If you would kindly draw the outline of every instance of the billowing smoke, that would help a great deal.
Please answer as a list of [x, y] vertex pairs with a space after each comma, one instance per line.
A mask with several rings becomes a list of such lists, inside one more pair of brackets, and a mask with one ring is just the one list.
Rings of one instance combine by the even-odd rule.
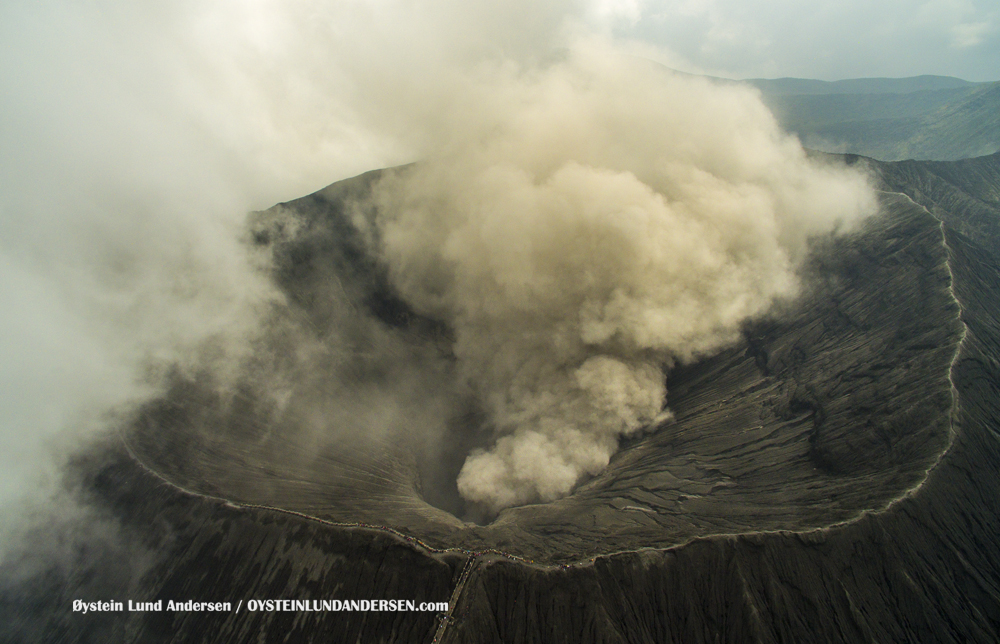
[[776, 299], [793, 297], [799, 288], [795, 272], [809, 237], [844, 227], [873, 209], [872, 194], [861, 176], [811, 164], [796, 140], [782, 133], [754, 92], [673, 75], [619, 56], [605, 47], [583, 44], [564, 61], [539, 70], [501, 72], [463, 98], [435, 156], [382, 181], [379, 191], [381, 248], [397, 289], [416, 310], [453, 326], [459, 370], [486, 407], [497, 436], [493, 446], [470, 454], [457, 481], [463, 497], [493, 509], [565, 496], [582, 477], [601, 472], [621, 438], [667, 419], [665, 369], [734, 343], [745, 320], [764, 314]]
[[[207, 371], [221, 390], [251, 378], [297, 428], [319, 433], [343, 426], [397, 428], [435, 440], [455, 411], [448, 402], [473, 390], [496, 433], [490, 449], [470, 455], [459, 479], [464, 497], [492, 509], [566, 494], [581, 477], [605, 467], [620, 438], [667, 418], [664, 369], [734, 342], [741, 322], [796, 292], [795, 270], [808, 237], [855, 219], [870, 203], [863, 180], [809, 164], [796, 141], [781, 134], [753, 92], [668, 74], [581, 34], [601, 32], [609, 3], [578, 0], [481, 4], [442, 0], [423, 2], [174, 0], [156, 4], [43, 0], [0, 6], [0, 80], [7, 91], [0, 112], [0, 293], [4, 300], [0, 370], [5, 406], [0, 435], [0, 503], [32, 493], [30, 479], [51, 460], [47, 443], [121, 426], [121, 411], [163, 396], [171, 373], [187, 379]], [[446, 323], [454, 330], [456, 365], [440, 363], [433, 347], [413, 347], [348, 302], [334, 279], [329, 282], [330, 329], [309, 336], [307, 322], [285, 320], [286, 296], [271, 280], [269, 259], [248, 250], [245, 214], [310, 192], [340, 177], [419, 160], [378, 185], [378, 249], [398, 293], [418, 312]], [[377, 364], [378, 380], [360, 382], [357, 363]]]

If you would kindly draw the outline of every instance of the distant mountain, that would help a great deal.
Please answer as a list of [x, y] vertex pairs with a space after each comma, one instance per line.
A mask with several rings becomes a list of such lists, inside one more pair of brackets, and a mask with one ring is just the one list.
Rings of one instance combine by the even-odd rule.
[[779, 95], [817, 95], [840, 94], [907, 94], [911, 92], [956, 89], [969, 89], [979, 84], [953, 77], [941, 76], [923, 75], [909, 78], [865, 78], [834, 81], [825, 81], [810, 79], [790, 78], [768, 79], [748, 79], [742, 82], [750, 83], [768, 94]]
[[745, 81], [761, 90], [763, 98], [785, 129], [798, 135], [806, 147], [829, 152], [858, 154], [888, 161], [908, 159], [931, 160], [955, 160], [992, 154], [1000, 149], [1000, 83], [973, 83], [950, 77], [921, 76], [901, 79], [857, 79], [832, 82], [800, 79], [752, 80]]
[[[861, 155], [884, 161], [898, 161], [907, 159], [949, 161], [990, 155], [1000, 150], [1000, 82], [975, 83], [954, 77], [924, 75], [908, 78], [864, 78], [833, 81], [793, 78], [736, 80], [707, 76], [712, 81], [724, 84], [747, 84], [756, 88], [783, 128], [799, 137], [805, 147], [824, 152]], [[693, 75], [671, 69], [672, 74]], [[662, 69], [669, 69], [657, 63], [650, 63]]]

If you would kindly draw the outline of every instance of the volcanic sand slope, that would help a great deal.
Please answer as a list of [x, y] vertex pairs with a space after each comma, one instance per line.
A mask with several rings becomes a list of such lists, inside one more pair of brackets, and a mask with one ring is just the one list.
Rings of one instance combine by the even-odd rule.
[[[510, 510], [489, 527], [466, 526], [419, 500], [411, 483], [386, 483], [402, 473], [377, 466], [380, 473], [322, 495], [322, 477], [342, 471], [319, 454], [316, 466], [292, 476], [280, 469], [283, 455], [256, 447], [232, 448], [241, 426], [194, 382], [181, 380], [164, 401], [145, 409], [127, 441], [154, 475], [119, 445], [97, 446], [77, 460], [75, 481], [95, 513], [118, 524], [118, 540], [76, 538], [74, 551], [91, 553], [64, 566], [41, 561], [33, 574], [5, 575], [0, 597], [8, 618], [0, 631], [13, 640], [41, 634], [48, 641], [264, 640], [298, 642], [303, 635], [326, 641], [568, 642], [833, 641], [996, 641], [1000, 633], [1000, 442], [1000, 263], [992, 243], [1000, 228], [985, 215], [964, 233], [955, 229], [968, 215], [997, 202], [997, 155], [956, 164], [913, 164], [907, 168], [934, 185], [920, 194], [900, 176], [901, 167], [864, 161], [883, 176], [887, 190], [911, 195], [884, 195], [884, 215], [858, 234], [822, 243], [812, 258], [810, 295], [773, 319], [748, 326], [746, 344], [671, 373], [669, 398], [678, 420], [624, 447], [607, 470], [558, 503]], [[451, 598], [453, 608], [442, 623], [431, 613], [71, 614], [70, 600], [116, 597], [144, 600], [191, 598], [216, 601], [258, 598]], [[438, 552], [387, 531], [335, 526], [284, 511], [246, 507], [179, 491], [160, 476], [193, 491], [337, 520], [380, 521], [450, 552]], [[166, 438], [197, 421], [197, 450]], [[558, 564], [538, 566], [482, 547]], [[403, 472], [413, 467], [390, 454]]]
[[936, 217], [955, 230], [961, 232], [994, 253], [1000, 253], [1000, 189], [1000, 151], [990, 156], [953, 162], [926, 162], [904, 161], [892, 163], [868, 163], [870, 169], [888, 189], [905, 194], [928, 209]]

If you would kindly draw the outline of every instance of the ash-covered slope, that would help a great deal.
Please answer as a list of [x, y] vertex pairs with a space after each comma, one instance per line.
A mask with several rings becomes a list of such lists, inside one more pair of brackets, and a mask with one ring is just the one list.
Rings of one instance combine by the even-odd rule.
[[[412, 450], [386, 445], [372, 457], [277, 437], [261, 422], [269, 412], [254, 401], [252, 387], [233, 403], [216, 399], [208, 383], [182, 377], [164, 399], [145, 408], [126, 433], [126, 443], [98, 446], [76, 463], [74, 482], [98, 519], [115, 528], [113, 541], [100, 533], [68, 540], [75, 555], [57, 565], [41, 549], [25, 548], [27, 566], [5, 575], [1, 594], [7, 638], [59, 641], [253, 640], [510, 642], [889, 641], [995, 641], [1000, 634], [1000, 482], [995, 475], [1000, 462], [1000, 260], [993, 245], [1000, 227], [986, 215], [1000, 189], [995, 156], [958, 163], [888, 165], [864, 159], [884, 181], [883, 214], [854, 235], [819, 242], [811, 256], [809, 295], [770, 319], [748, 326], [742, 346], [671, 372], [669, 391], [677, 420], [627, 444], [605, 471], [559, 502], [509, 509], [487, 527], [464, 523], [452, 515], [447, 494], [425, 501], [428, 473]], [[344, 199], [365, 193], [374, 174], [336, 185], [260, 218], [257, 241], [277, 254], [278, 280], [290, 295], [290, 314], [301, 316], [319, 334], [338, 320], [323, 297], [333, 277], [356, 308], [380, 320], [402, 346], [446, 351], [449, 330], [413, 314], [392, 293], [361, 238], [352, 235]], [[70, 600], [114, 597], [138, 599], [382, 598], [451, 599], [446, 613], [72, 614]], [[360, 359], [357, 377], [371, 377], [373, 365]], [[456, 424], [476, 422], [473, 409]]]
[[928, 209], [933, 215], [994, 253], [1000, 253], [1000, 229], [997, 224], [1000, 219], [1000, 151], [992, 155], [950, 163], [903, 161], [892, 163], [870, 164], [872, 170], [888, 189], [905, 194]]
[[[433, 506], [423, 491], [449, 481], [428, 481], [439, 462], [424, 464], [406, 454], [411, 446], [388, 441], [369, 445], [326, 444], [291, 421], [278, 428], [250, 391], [245, 402], [227, 405], [201, 382], [181, 379], [167, 397], [145, 408], [127, 442], [148, 467], [184, 488], [239, 503], [274, 506], [337, 522], [385, 525], [438, 548], [494, 549], [539, 562], [575, 562], [601, 554], [644, 547], [667, 547], [701, 536], [767, 530], [820, 528], [880, 508], [918, 484], [949, 442], [948, 414], [953, 400], [947, 375], [960, 335], [957, 307], [951, 293], [939, 222], [904, 196], [885, 195], [880, 217], [855, 234], [818, 243], [808, 269], [808, 294], [773, 319], [753, 324], [746, 331], [749, 342], [670, 374], [669, 391], [676, 418], [617, 453], [609, 468], [562, 500], [508, 509], [486, 527], [463, 522]], [[379, 262], [351, 221], [373, 176], [369, 174], [279, 207], [257, 218], [256, 239], [275, 253], [277, 277], [293, 305], [284, 315], [307, 317], [309, 333], [326, 339], [343, 320], [330, 312], [340, 292], [348, 294], [353, 311], [368, 311], [400, 341], [398, 352], [386, 359], [403, 361], [406, 347], [421, 347], [436, 330], [445, 352], [447, 329], [414, 313], [392, 293]], [[352, 378], [382, 378], [372, 356], [376, 335], [366, 329]], [[454, 439], [479, 432], [474, 416], [452, 419]], [[422, 431], [417, 418], [400, 420], [415, 435]], [[340, 377], [341, 370], [330, 370], [327, 381]]]

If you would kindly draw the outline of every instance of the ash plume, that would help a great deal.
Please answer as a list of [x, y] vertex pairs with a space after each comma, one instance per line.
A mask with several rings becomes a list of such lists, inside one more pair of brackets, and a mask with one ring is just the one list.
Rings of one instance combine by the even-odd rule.
[[[5, 300], [3, 362], [5, 471], [0, 502], [22, 496], [28, 480], [57, 454], [116, 427], [137, 407], [165, 397], [175, 379], [206, 378], [227, 402], [242, 388], [266, 399], [269, 437], [288, 431], [289, 441], [365, 446], [410, 440], [444, 450], [450, 420], [465, 413], [454, 399], [475, 396], [494, 432], [488, 446], [468, 455], [457, 485], [466, 499], [490, 510], [559, 497], [605, 466], [620, 440], [668, 418], [664, 370], [735, 342], [741, 324], [797, 291], [795, 272], [809, 237], [846, 226], [872, 208], [871, 194], [861, 176], [810, 164], [797, 141], [783, 134], [753, 91], [675, 76], [624, 55], [600, 36], [607, 3], [561, 1], [483, 6], [446, 0], [423, 3], [166, 2], [155, 6], [41, 0], [29, 10], [10, 5], [0, 8], [1, 79], [8, 90], [0, 132], [5, 153], [0, 161], [0, 290]], [[247, 243], [246, 214], [365, 170], [417, 162], [379, 182], [373, 200], [379, 217], [367, 236], [406, 305], [454, 331], [453, 363], [359, 310], [336, 279], [326, 284], [327, 328], [292, 316], [271, 262]]]
[[599, 474], [617, 448], [618, 440], [667, 419], [665, 369], [724, 348], [738, 339], [741, 323], [764, 313], [777, 299], [794, 297], [799, 287], [795, 272], [809, 237], [846, 227], [873, 209], [872, 194], [862, 176], [810, 164], [797, 140], [781, 132], [754, 92], [667, 74], [631, 61], [600, 45], [586, 43], [573, 50], [566, 61], [541, 69], [501, 72], [467, 95], [434, 157], [385, 179], [379, 187], [381, 249], [399, 293], [419, 312], [452, 325], [460, 373], [485, 405], [496, 433], [492, 447], [469, 454], [457, 482], [463, 496], [492, 510], [566, 495], [583, 476]]

